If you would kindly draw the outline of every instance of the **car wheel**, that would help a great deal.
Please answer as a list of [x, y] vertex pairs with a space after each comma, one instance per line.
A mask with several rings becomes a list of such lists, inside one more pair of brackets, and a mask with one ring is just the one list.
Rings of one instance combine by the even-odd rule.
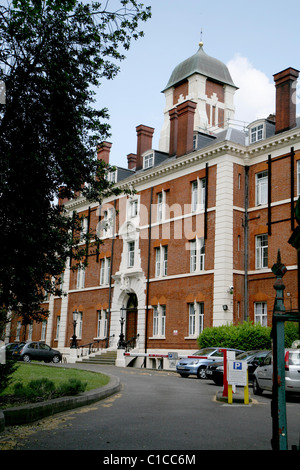
[[60, 359], [58, 355], [55, 355], [52, 360], [53, 363], [59, 363], [60, 361]]
[[200, 366], [197, 372], [197, 377], [200, 379], [205, 379], [206, 377], [206, 371], [205, 373], [206, 367], [204, 366], [201, 367]]
[[254, 395], [261, 395], [263, 391], [262, 390], [259, 386], [256, 377], [253, 377], [253, 391]]
[[27, 363], [29, 363], [31, 360], [30, 356], [27, 354], [26, 353], [23, 357], [23, 361]]

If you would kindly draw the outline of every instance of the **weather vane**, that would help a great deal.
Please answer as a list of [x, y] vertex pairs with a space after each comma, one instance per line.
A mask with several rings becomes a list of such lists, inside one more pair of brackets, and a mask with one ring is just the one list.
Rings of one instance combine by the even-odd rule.
[[201, 26], [200, 39], [199, 45], [200, 47], [203, 46], [203, 40], [202, 36], [203, 34], [202, 28]]

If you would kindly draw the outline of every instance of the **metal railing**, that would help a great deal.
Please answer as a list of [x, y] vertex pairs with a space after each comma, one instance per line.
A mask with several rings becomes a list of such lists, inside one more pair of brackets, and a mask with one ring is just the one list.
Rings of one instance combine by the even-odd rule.
[[[83, 355], [88, 355], [92, 353], [96, 352], [103, 348], [108, 348], [111, 340], [115, 335], [110, 335], [112, 336], [102, 339], [98, 339], [86, 344], [78, 346], [78, 349], [81, 349], [81, 357], [85, 356]], [[100, 345], [104, 344], [103, 345], [103, 346]]]

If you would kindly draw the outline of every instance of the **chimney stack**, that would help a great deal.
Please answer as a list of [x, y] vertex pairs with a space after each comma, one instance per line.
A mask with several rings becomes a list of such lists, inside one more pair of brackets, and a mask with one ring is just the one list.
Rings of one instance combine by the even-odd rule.
[[132, 153], [130, 154], [128, 154], [127, 157], [128, 165], [128, 169], [135, 169], [136, 167], [137, 155]]
[[296, 126], [296, 85], [297, 79], [299, 75], [299, 71], [290, 67], [278, 73], [273, 76], [274, 78], [276, 90], [276, 116], [275, 133], [283, 132]]
[[108, 142], [102, 142], [98, 147], [97, 152], [97, 156], [98, 160], [102, 160], [106, 163], [109, 164], [110, 150], [112, 146], [112, 144]]
[[144, 152], [148, 150], [152, 149], [152, 140], [154, 132], [154, 128], [149, 127], [144, 125], [140, 125], [136, 127], [137, 135], [137, 153], [136, 166], [136, 170], [143, 168], [143, 162], [141, 157]]
[[177, 143], [178, 123], [178, 113], [176, 108], [174, 108], [169, 111], [170, 127], [170, 134], [169, 151], [169, 155], [172, 156], [176, 155], [177, 147]]
[[177, 157], [181, 156], [193, 151], [193, 144], [194, 122], [194, 117], [197, 104], [191, 100], [187, 100], [177, 106], [178, 118], [177, 144]]

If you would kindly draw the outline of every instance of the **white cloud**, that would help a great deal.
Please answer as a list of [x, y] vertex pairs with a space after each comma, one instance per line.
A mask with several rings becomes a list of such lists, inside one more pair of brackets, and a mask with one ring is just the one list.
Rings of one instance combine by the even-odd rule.
[[254, 68], [247, 58], [237, 54], [227, 65], [232, 77], [233, 81], [237, 87], [239, 87], [235, 94], [235, 119], [247, 122], [248, 123], [260, 118], [266, 118], [270, 114], [275, 112], [275, 86], [264, 73]]

